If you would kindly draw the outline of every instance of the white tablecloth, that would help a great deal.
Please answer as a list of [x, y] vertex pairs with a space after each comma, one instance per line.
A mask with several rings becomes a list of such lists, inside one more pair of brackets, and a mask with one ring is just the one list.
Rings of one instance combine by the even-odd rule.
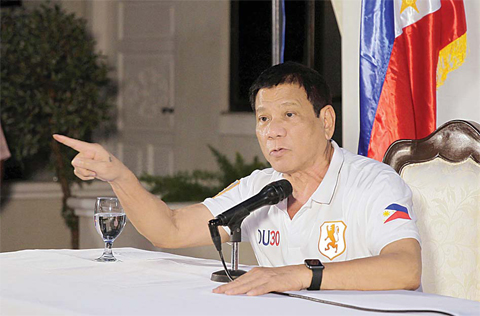
[[[375, 313], [364, 312], [299, 299], [269, 294], [257, 297], [220, 295], [210, 292], [219, 284], [210, 280], [211, 273], [221, 269], [220, 262], [128, 248], [113, 249], [115, 256], [123, 261], [112, 263], [99, 263], [92, 260], [102, 253], [102, 249], [76, 250], [27, 250], [0, 254], [0, 315], [221, 315], [379, 315]], [[293, 293], [366, 307], [389, 309], [431, 309], [447, 311], [456, 315], [480, 315], [480, 303], [472, 301], [408, 291], [361, 292], [351, 291], [302, 291]]]

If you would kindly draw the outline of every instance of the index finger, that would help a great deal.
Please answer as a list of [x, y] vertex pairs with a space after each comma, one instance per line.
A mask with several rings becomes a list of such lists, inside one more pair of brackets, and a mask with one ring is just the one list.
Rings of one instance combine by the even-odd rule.
[[90, 143], [71, 138], [63, 135], [55, 134], [54, 133], [53, 137], [55, 140], [79, 152], [90, 150], [92, 150], [94, 145]]

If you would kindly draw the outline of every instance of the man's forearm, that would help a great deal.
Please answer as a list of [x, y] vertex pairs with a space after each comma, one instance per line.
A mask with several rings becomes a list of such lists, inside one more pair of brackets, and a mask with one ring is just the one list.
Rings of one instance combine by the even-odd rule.
[[[321, 290], [391, 290], [404, 289], [413, 290], [418, 288], [420, 284], [421, 268], [420, 244], [414, 239], [403, 239], [386, 246], [378, 256], [365, 258], [342, 262], [324, 263], [323, 279], [321, 285]], [[292, 291], [304, 289], [309, 287], [312, 279], [312, 273], [304, 264], [273, 268], [255, 268], [246, 274], [240, 277], [233, 282], [220, 286], [213, 291], [217, 293], [222, 293], [232, 295], [240, 294], [255, 295], [261, 295], [273, 291]]]
[[156, 246], [168, 247], [175, 243], [176, 227], [173, 221], [172, 211], [165, 203], [145, 189], [130, 170], [126, 170], [123, 175], [114, 181], [110, 182], [112, 188], [119, 199], [130, 221], [140, 233]]
[[400, 289], [415, 290], [420, 286], [421, 268], [421, 262], [420, 258], [407, 252], [400, 252], [398, 253], [388, 253], [377, 256], [365, 258], [342, 262], [328, 263], [324, 263], [325, 267], [323, 277], [321, 289], [328, 290], [389, 290]]
[[[212, 243], [208, 228], [208, 222], [212, 217], [211, 212], [202, 204], [195, 204], [176, 210], [171, 210], [162, 200], [145, 190], [133, 173], [129, 170], [110, 183], [114, 191], [119, 198], [124, 208], [129, 219], [138, 231], [157, 247], [162, 248], [177, 248], [207, 245]], [[227, 241], [229, 237], [225, 230], [221, 229], [220, 233], [223, 241]]]

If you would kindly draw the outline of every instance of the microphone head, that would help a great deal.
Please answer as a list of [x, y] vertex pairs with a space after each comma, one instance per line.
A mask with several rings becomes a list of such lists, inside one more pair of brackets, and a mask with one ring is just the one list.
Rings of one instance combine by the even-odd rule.
[[288, 180], [283, 179], [271, 183], [266, 186], [262, 191], [264, 191], [267, 200], [269, 205], [273, 205], [278, 203], [286, 198], [292, 194], [293, 190], [292, 186]]

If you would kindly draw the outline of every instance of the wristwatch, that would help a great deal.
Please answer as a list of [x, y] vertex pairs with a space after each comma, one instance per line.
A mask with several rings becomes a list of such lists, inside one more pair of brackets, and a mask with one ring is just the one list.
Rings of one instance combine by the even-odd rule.
[[305, 263], [306, 267], [312, 270], [313, 276], [312, 275], [312, 280], [310, 286], [307, 290], [320, 290], [322, 279], [324, 266], [319, 259], [305, 259], [304, 263]]

